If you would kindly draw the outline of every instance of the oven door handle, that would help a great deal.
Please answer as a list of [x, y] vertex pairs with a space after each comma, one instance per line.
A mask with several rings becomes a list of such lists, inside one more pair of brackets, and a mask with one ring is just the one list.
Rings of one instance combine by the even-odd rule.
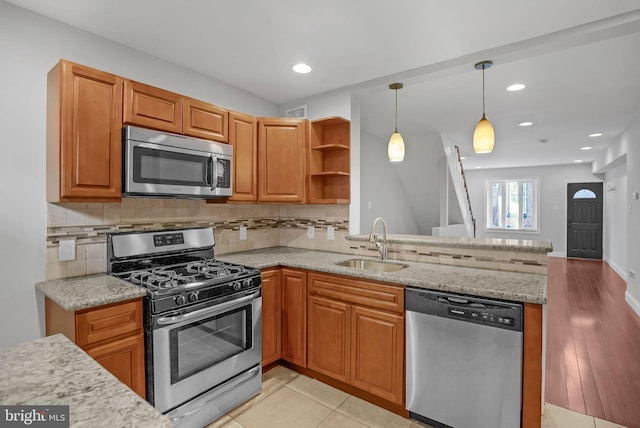
[[260, 291], [258, 291], [250, 295], [214, 306], [205, 308], [199, 310], [184, 314], [171, 317], [161, 317], [156, 320], [157, 324], [162, 325], [170, 325], [194, 319], [204, 315], [214, 314], [220, 312], [229, 308], [237, 306], [250, 301], [260, 296]]

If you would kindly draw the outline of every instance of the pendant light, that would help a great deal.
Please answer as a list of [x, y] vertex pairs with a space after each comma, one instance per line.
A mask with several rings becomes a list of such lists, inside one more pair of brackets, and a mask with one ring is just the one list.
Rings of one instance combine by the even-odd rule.
[[484, 71], [492, 66], [492, 61], [483, 61], [475, 64], [475, 70], [482, 70], [482, 80], [483, 84], [482, 89], [482, 98], [483, 114], [474, 131], [473, 140], [474, 151], [477, 153], [489, 153], [493, 151], [495, 136], [493, 127], [489, 120], [486, 118], [485, 111], [485, 86]]
[[395, 98], [396, 102], [395, 107], [395, 131], [391, 136], [388, 145], [388, 155], [389, 161], [394, 162], [399, 162], [403, 161], [405, 153], [405, 147], [403, 139], [397, 128], [397, 114], [398, 110], [397, 103], [397, 91], [403, 88], [403, 83], [394, 83], [389, 85], [390, 89], [395, 91]]

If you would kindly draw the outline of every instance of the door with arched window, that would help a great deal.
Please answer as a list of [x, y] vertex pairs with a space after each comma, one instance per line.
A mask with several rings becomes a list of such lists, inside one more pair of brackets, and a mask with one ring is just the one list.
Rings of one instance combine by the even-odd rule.
[[567, 257], [602, 259], [603, 210], [602, 182], [596, 183], [567, 183]]

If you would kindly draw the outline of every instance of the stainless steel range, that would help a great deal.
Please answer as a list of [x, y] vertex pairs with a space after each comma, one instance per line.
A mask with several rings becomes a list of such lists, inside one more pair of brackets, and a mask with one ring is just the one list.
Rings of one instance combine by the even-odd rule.
[[218, 261], [214, 257], [215, 238], [211, 227], [165, 231], [117, 233], [108, 235], [108, 272], [117, 277], [147, 289], [144, 306], [147, 400], [171, 419], [175, 426], [201, 428], [259, 392], [261, 388], [261, 356], [262, 352], [261, 313], [261, 282], [259, 270]]

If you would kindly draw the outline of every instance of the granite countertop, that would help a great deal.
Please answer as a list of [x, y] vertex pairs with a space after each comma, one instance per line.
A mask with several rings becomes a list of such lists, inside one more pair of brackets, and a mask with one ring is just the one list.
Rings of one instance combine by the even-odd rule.
[[73, 311], [115, 303], [145, 296], [147, 291], [143, 288], [105, 274], [94, 275], [39, 282], [36, 284], [36, 288], [67, 311]]
[[172, 427], [171, 422], [147, 402], [123, 384], [63, 335], [58, 334], [0, 350], [0, 402], [4, 405], [69, 405], [70, 427], [147, 428]]
[[334, 265], [335, 263], [355, 258], [371, 258], [339, 253], [326, 252], [286, 247], [273, 247], [257, 250], [225, 254], [215, 257], [220, 260], [263, 269], [271, 267], [281, 266], [328, 273], [417, 287], [485, 297], [524, 302], [543, 304], [547, 302], [547, 275], [509, 272], [434, 264], [391, 260], [391, 262], [407, 264], [408, 268], [395, 272], [375, 272]]
[[[547, 241], [493, 238], [444, 237], [435, 236], [419, 235], [387, 234], [387, 242], [394, 244], [401, 244], [448, 247], [487, 250], [496, 250], [541, 253], [545, 254], [553, 251], [553, 247], [551, 243]], [[369, 241], [369, 235], [359, 234], [361, 235], [347, 235], [346, 239], [352, 241]]]

